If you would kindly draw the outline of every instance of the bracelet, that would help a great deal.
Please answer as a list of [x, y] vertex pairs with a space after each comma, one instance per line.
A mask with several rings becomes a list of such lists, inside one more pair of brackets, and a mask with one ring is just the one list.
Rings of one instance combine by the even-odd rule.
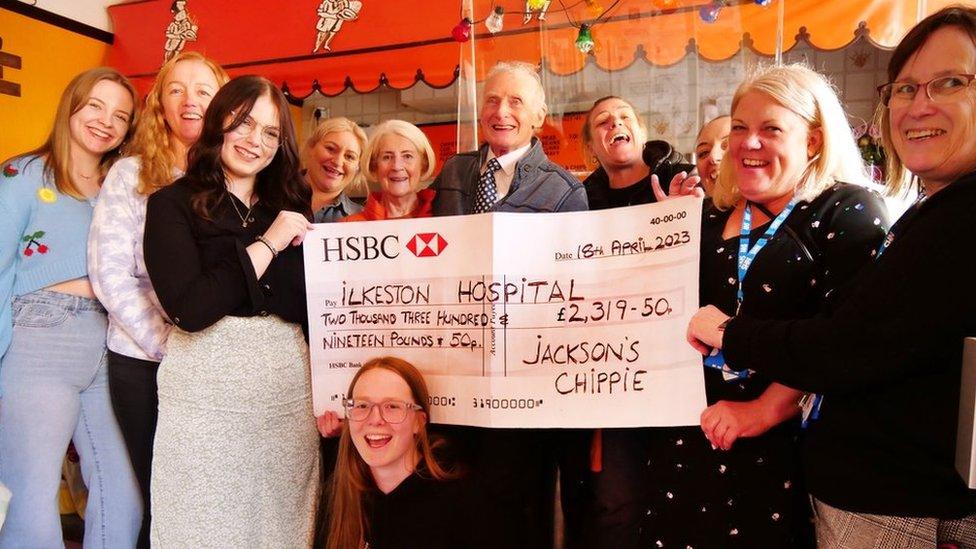
[[258, 235], [255, 240], [264, 244], [271, 252], [274, 258], [278, 257], [279, 252], [270, 242], [264, 235]]

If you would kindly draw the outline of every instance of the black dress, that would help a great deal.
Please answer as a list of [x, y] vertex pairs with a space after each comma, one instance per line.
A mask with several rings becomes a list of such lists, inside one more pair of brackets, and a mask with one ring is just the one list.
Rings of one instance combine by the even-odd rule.
[[[814, 542], [806, 493], [799, 471], [797, 440], [801, 433], [798, 417], [774, 427], [759, 437], [738, 439], [729, 451], [713, 450], [700, 428], [660, 429], [650, 438], [647, 466], [650, 497], [643, 534], [648, 547], [710, 548], [719, 547], [779, 548], [812, 547]], [[887, 215], [882, 198], [866, 189], [838, 183], [810, 202], [800, 202], [752, 263], [744, 282], [741, 312], [758, 318], [805, 318], [813, 315], [842, 292], [837, 289], [873, 258], [887, 230]], [[729, 315], [736, 313], [738, 280], [737, 261], [739, 237], [721, 238], [730, 213], [712, 208], [705, 212], [703, 220], [700, 285], [701, 305], [713, 304]], [[705, 381], [709, 406], [721, 400], [748, 401], [761, 396], [771, 381], [759, 374], [726, 382], [721, 371], [705, 368]], [[752, 228], [749, 247], [765, 232], [767, 225]]]

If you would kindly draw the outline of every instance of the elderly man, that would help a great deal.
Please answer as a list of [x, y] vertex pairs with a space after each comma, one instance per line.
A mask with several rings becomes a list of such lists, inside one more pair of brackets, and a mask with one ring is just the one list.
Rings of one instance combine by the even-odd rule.
[[[542, 126], [547, 111], [542, 83], [534, 67], [522, 62], [500, 62], [489, 71], [485, 84], [480, 112], [480, 123], [486, 143], [476, 152], [460, 153], [447, 161], [433, 186], [437, 193], [433, 206], [434, 216], [491, 212], [561, 212], [587, 210], [586, 191], [577, 178], [547, 158], [535, 133]], [[521, 429], [480, 429], [437, 425], [435, 430], [445, 435], [469, 467], [472, 480], [477, 485], [486, 531], [474, 534], [484, 546], [514, 548], [544, 548], [552, 546], [556, 469], [577, 469], [586, 466], [587, 448], [574, 448], [571, 430]], [[580, 485], [563, 483], [561, 490], [568, 548], [576, 536], [571, 531], [582, 523]], [[582, 461], [568, 466], [566, 459]]]
[[433, 205], [433, 215], [455, 215], [496, 211], [519, 212], [557, 212], [587, 210], [586, 192], [578, 179], [548, 159], [534, 134], [542, 126], [547, 110], [542, 84], [534, 66], [519, 62], [500, 62], [489, 71], [485, 84], [480, 115], [481, 129], [486, 142], [478, 151], [458, 154], [446, 162], [434, 185], [437, 195]]

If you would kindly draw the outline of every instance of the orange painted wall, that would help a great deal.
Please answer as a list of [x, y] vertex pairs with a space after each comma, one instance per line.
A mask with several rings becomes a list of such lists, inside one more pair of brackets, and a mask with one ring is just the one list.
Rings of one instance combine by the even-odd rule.
[[4, 80], [21, 84], [21, 97], [0, 95], [0, 160], [38, 146], [46, 137], [50, 130], [58, 100], [65, 86], [77, 73], [101, 64], [110, 45], [4, 9], [0, 9], [0, 37], [3, 51], [23, 58], [20, 71], [4, 67]]

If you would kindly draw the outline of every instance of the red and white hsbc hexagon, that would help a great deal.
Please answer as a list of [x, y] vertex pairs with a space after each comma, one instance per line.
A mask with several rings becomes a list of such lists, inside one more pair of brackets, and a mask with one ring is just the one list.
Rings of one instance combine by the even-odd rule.
[[437, 257], [447, 247], [448, 243], [439, 233], [433, 232], [429, 233], [419, 233], [413, 236], [406, 244], [406, 248], [417, 257]]

